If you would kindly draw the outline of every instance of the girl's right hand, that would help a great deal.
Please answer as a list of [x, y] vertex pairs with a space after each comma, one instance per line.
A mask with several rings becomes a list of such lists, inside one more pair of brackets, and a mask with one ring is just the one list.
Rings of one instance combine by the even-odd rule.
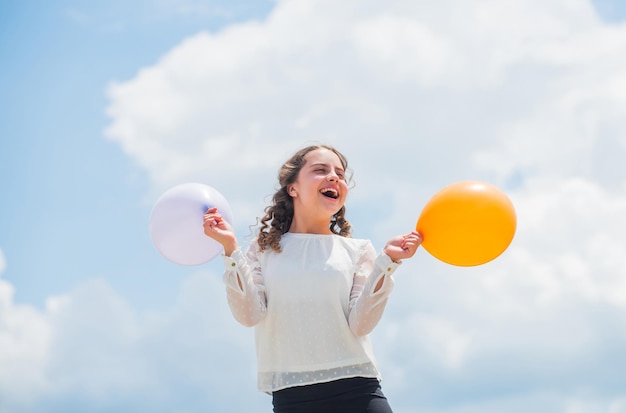
[[236, 236], [233, 228], [223, 217], [217, 210], [217, 208], [210, 208], [204, 213], [203, 220], [204, 233], [208, 236], [222, 244], [226, 256], [230, 256], [238, 247]]

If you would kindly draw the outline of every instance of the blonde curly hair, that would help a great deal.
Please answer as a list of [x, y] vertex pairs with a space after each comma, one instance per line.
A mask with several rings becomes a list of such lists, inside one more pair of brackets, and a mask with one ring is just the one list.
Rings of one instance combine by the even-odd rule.
[[[339, 158], [344, 170], [348, 171], [348, 162], [344, 155], [334, 148], [327, 145], [313, 145], [304, 148], [295, 153], [292, 157], [283, 164], [278, 173], [279, 190], [273, 195], [271, 204], [264, 209], [265, 214], [260, 220], [260, 227], [257, 239], [260, 251], [270, 248], [277, 253], [281, 252], [280, 243], [282, 235], [288, 231], [292, 223], [294, 211], [293, 200], [288, 193], [288, 187], [295, 182], [301, 169], [306, 162], [305, 156], [316, 149], [327, 149], [335, 153]], [[345, 219], [345, 204], [331, 219], [329, 229], [334, 233], [346, 237], [350, 237], [351, 224]]]

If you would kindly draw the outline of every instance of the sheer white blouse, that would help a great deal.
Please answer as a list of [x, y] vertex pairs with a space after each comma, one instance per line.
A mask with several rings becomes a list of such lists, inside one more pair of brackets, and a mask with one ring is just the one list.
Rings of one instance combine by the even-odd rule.
[[[269, 393], [285, 388], [359, 376], [380, 378], [368, 335], [380, 320], [389, 295], [393, 288], [393, 273], [398, 265], [383, 253], [377, 256], [371, 241], [332, 235], [285, 233], [281, 239], [281, 254], [268, 249], [261, 253], [255, 239], [244, 254], [238, 249], [229, 257], [224, 256], [225, 271], [224, 276], [229, 306], [235, 318], [244, 326], [256, 326], [255, 331], [259, 390]], [[382, 278], [382, 286], [374, 293], [375, 287]]]

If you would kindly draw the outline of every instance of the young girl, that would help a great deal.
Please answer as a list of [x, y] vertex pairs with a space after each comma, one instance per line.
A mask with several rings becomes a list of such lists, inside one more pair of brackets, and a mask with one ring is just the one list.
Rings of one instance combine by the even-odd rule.
[[344, 205], [348, 192], [347, 159], [334, 148], [324, 145], [307, 147], [294, 154], [279, 170], [280, 189], [274, 195], [272, 204], [266, 208], [259, 232], [245, 253], [241, 251], [232, 227], [226, 222], [215, 208], [209, 209], [204, 216], [204, 232], [224, 246], [225, 281], [229, 306], [235, 318], [245, 326], [255, 326], [259, 390], [273, 395], [274, 413], [345, 413], [391, 413], [390, 408], [379, 384], [380, 379], [368, 335], [379, 321], [393, 286], [392, 275], [402, 259], [413, 257], [422, 240], [416, 232], [392, 238], [378, 256], [370, 241], [351, 238]]

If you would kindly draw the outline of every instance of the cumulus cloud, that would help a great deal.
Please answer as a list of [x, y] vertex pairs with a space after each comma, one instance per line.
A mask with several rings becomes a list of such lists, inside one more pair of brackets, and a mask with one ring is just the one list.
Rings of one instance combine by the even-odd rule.
[[[395, 194], [394, 182], [417, 193], [419, 187], [430, 193], [441, 185], [471, 175], [504, 184], [513, 180], [580, 175], [624, 185], [602, 161], [607, 153], [623, 153], [625, 145], [619, 132], [623, 126], [624, 28], [601, 24], [588, 1], [510, 2], [505, 4], [446, 2], [435, 7], [424, 3], [391, 2], [363, 5], [359, 2], [343, 2], [341, 7], [324, 1], [281, 2], [265, 21], [236, 24], [216, 33], [203, 32], [188, 38], [153, 65], [142, 69], [132, 81], [114, 82], [108, 87], [110, 124], [106, 134], [149, 172], [159, 190], [184, 180], [200, 180], [230, 189], [229, 196], [240, 208], [272, 192], [276, 166], [296, 148], [313, 141], [331, 142], [357, 161], [357, 176], [366, 187], [356, 195], [366, 197], [371, 188], [384, 184]], [[617, 154], [610, 166], [624, 170]], [[402, 165], [413, 165], [408, 174], [398, 173]], [[234, 189], [245, 181], [250, 184], [245, 191]]]
[[[450, 270], [422, 259], [420, 263], [408, 262], [397, 277], [400, 288], [390, 303], [385, 321], [374, 334], [384, 365], [389, 368], [388, 387], [399, 394], [397, 399], [423, 403], [427, 406], [438, 406], [444, 411], [465, 412], [472, 406], [483, 411], [518, 411], [504, 406], [532, 406], [528, 401], [537, 401], [549, 395], [550, 402], [532, 408], [538, 411], [570, 411], [568, 406], [579, 405], [582, 412], [595, 411], [590, 406], [619, 406], [624, 397], [620, 376], [624, 361], [622, 347], [626, 339], [622, 326], [626, 321], [626, 243], [622, 235], [626, 227], [619, 217], [626, 209], [626, 196], [613, 194], [585, 180], [571, 179], [555, 193], [530, 193], [516, 196], [520, 225], [516, 240], [504, 257], [483, 267]], [[405, 403], [400, 411], [412, 411], [410, 402]]]
[[603, 24], [588, 0], [510, 1], [375, 2], [306, 0], [279, 2], [265, 21], [235, 24], [220, 31], [194, 34], [129, 80], [112, 82], [108, 87], [110, 124], [105, 133], [152, 176], [154, 195], [177, 182], [202, 181], [215, 186], [231, 200], [242, 230], [253, 223], [273, 189], [277, 166], [298, 147], [316, 141], [331, 143], [348, 154], [358, 181], [348, 204], [357, 236], [370, 237], [380, 247], [388, 236], [411, 228], [428, 196], [444, 185], [461, 179], [483, 179], [499, 185], [511, 195], [519, 214], [518, 234], [509, 250], [494, 263], [464, 270], [439, 263], [425, 253], [401, 267], [397, 290], [383, 322], [375, 334], [387, 387], [400, 411], [464, 412], [485, 411], [624, 411], [625, 394], [617, 381], [626, 361], [623, 356], [626, 297], [624, 243], [626, 200], [626, 112], [626, 26]]
[[96, 408], [165, 412], [178, 411], [223, 411], [225, 401], [237, 411], [252, 411], [259, 399], [237, 397], [242, 390], [254, 395], [254, 359], [251, 331], [235, 324], [228, 312], [220, 277], [212, 273], [200, 272], [187, 278], [182, 284], [177, 304], [168, 311], [138, 313], [103, 280], [90, 280], [63, 296], [50, 297], [43, 309], [14, 304], [12, 285], [0, 279], [0, 387], [0, 412], [60, 412], [74, 409], [90, 411]]
[[26, 305], [16, 305], [13, 301], [15, 291], [12, 285], [7, 281], [0, 279], [0, 401], [0, 412], [10, 412], [9, 408], [13, 399], [27, 401], [35, 399], [45, 392], [47, 384], [41, 367], [47, 356], [50, 340], [51, 329], [47, 322], [36, 309]]

